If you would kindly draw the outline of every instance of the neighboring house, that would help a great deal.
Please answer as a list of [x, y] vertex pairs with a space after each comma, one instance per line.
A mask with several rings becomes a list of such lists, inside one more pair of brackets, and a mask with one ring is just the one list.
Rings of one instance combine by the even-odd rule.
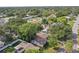
[[28, 22], [37, 23], [41, 23], [42, 19], [43, 18], [37, 17], [35, 18], [33, 18], [26, 21]]
[[44, 33], [48, 33], [48, 29], [45, 29], [41, 31]]
[[4, 25], [9, 22], [9, 19], [16, 18], [18, 16], [12, 16], [12, 17], [0, 18], [0, 24], [1, 26]]
[[63, 26], [63, 23], [58, 22], [56, 23], [52, 23], [51, 26]]
[[68, 22], [69, 21], [71, 17], [70, 16], [66, 16], [66, 21]]
[[40, 33], [36, 33], [36, 38], [35, 39], [31, 41], [31, 43], [40, 47], [42, 47], [46, 44], [48, 35], [47, 34], [43, 32], [38, 32]]
[[9, 22], [9, 19], [16, 19], [18, 17], [16, 16], [13, 16], [9, 17], [1, 18], [3, 19], [7, 22]]
[[15, 47], [13, 48], [15, 48], [15, 52], [18, 53], [20, 53], [24, 51], [24, 50], [33, 49], [38, 49], [40, 48], [30, 43], [24, 41], [22, 42]]
[[48, 33], [49, 26], [48, 25], [46, 26], [42, 26], [43, 28], [42, 32], [46, 33], [47, 35]]
[[0, 41], [5, 41], [6, 40], [6, 36], [4, 35], [0, 35]]
[[48, 15], [47, 19], [52, 18], [56, 18], [56, 16], [57, 15], [53, 14], [49, 16]]
[[4, 14], [0, 14], [0, 18], [6, 17], [6, 15]]
[[17, 32], [12, 30], [8, 28], [8, 29], [5, 30], [5, 34], [10, 34], [14, 39], [18, 38], [19, 34], [18, 36]]
[[38, 15], [33, 16], [27, 15], [23, 18], [21, 19], [31, 19], [37, 17]]
[[10, 34], [10, 29], [9, 28], [5, 30], [5, 34]]
[[4, 25], [5, 23], [5, 21], [2, 17], [0, 20], [0, 25]]
[[1, 49], [4, 45], [4, 42], [0, 41], [0, 47]]
[[66, 16], [66, 19], [70, 19], [71, 17], [70, 16]]
[[46, 28], [47, 25], [42, 24], [42, 27], [43, 29]]
[[9, 20], [4, 18], [0, 18], [0, 24], [1, 26], [6, 24]]
[[21, 19], [30, 19], [34, 17], [32, 16], [27, 16], [23, 18]]
[[16, 19], [18, 17], [16, 16], [12, 16], [10, 17], [6, 17], [6, 19], [14, 19], [12, 18]]

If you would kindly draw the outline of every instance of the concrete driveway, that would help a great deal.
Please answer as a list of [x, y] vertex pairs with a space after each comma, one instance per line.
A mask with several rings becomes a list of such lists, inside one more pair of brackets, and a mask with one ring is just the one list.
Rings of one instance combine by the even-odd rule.
[[74, 42], [73, 46], [73, 50], [75, 53], [78, 48], [78, 44], [77, 39], [78, 39], [77, 37], [78, 33], [78, 29], [79, 19], [79, 14], [76, 18], [76, 20], [74, 24], [72, 29], [73, 37], [73, 44]]

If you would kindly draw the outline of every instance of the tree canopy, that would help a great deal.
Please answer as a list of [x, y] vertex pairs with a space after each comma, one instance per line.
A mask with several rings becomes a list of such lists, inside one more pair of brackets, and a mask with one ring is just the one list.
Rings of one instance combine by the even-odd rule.
[[29, 41], [33, 39], [34, 38], [36, 33], [42, 29], [40, 25], [41, 24], [34, 24], [30, 23], [27, 23], [20, 25], [18, 29], [18, 31], [20, 35], [20, 37], [24, 40]]

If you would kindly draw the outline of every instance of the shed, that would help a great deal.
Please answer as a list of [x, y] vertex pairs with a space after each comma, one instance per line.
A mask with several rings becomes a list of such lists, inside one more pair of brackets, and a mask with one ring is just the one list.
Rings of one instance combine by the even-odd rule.
[[39, 49], [39, 47], [33, 45], [33, 44], [23, 41], [24, 42], [22, 42], [18, 45], [15, 47], [16, 51], [19, 53], [23, 52], [24, 50], [33, 49]]
[[46, 44], [48, 35], [47, 34], [43, 32], [40, 32], [36, 34], [36, 38], [30, 42], [40, 47], [42, 47]]

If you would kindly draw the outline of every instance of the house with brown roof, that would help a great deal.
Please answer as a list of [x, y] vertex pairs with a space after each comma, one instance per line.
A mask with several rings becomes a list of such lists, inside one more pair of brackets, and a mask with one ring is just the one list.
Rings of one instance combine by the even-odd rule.
[[43, 18], [37, 17], [35, 18], [33, 18], [26, 21], [28, 22], [37, 23], [41, 23], [42, 19]]
[[19, 53], [20, 53], [24, 51], [24, 50], [33, 49], [38, 49], [40, 48], [30, 43], [24, 41], [22, 42], [15, 47], [14, 47], [16, 51], [14, 52]]
[[31, 43], [40, 47], [42, 47], [46, 44], [48, 35], [45, 33], [41, 31], [42, 32], [36, 33], [36, 38], [35, 39], [31, 41]]

